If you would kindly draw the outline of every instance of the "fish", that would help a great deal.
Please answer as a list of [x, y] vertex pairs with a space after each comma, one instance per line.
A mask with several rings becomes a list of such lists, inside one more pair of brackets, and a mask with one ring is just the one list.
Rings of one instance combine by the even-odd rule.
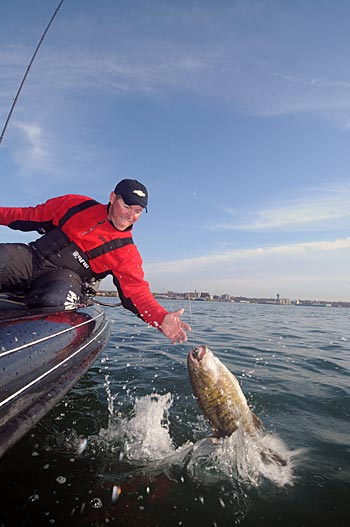
[[254, 436], [263, 429], [263, 425], [259, 418], [252, 412], [237, 379], [206, 345], [201, 345], [190, 351], [187, 358], [188, 372], [194, 395], [202, 412], [208, 421], [216, 438], [229, 437], [240, 427], [250, 436]]
[[[188, 372], [194, 395], [202, 412], [209, 422], [213, 432], [214, 440], [231, 436], [239, 427], [250, 437], [258, 441], [264, 428], [261, 421], [250, 408], [238, 380], [233, 374], [214, 354], [206, 345], [201, 345], [190, 351], [187, 358]], [[275, 452], [264, 445], [260, 450], [261, 459], [266, 464], [274, 463], [280, 466], [286, 466], [288, 462]]]

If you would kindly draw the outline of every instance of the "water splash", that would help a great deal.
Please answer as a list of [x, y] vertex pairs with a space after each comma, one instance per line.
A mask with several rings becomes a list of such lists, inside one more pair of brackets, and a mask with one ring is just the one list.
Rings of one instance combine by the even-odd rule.
[[173, 402], [173, 396], [169, 393], [161, 395], [155, 393], [134, 399], [131, 417], [123, 417], [115, 416], [110, 421], [108, 430], [101, 431], [100, 436], [111, 445], [115, 442], [119, 443], [118, 453], [119, 458], [132, 464], [143, 465], [161, 460], [163, 464], [183, 464], [187, 474], [190, 478], [203, 484], [210, 485], [223, 481], [239, 482], [258, 487], [263, 479], [267, 480], [280, 487], [293, 484], [293, 461], [297, 454], [289, 450], [280, 438], [272, 434], [264, 433], [252, 438], [239, 429], [228, 438], [221, 439], [205, 438], [193, 443], [188, 442], [176, 448], [170, 434], [169, 410]]
[[134, 409], [135, 415], [129, 420], [123, 418], [122, 423], [124, 433], [124, 452], [128, 460], [135, 461], [153, 461], [161, 459], [176, 451], [169, 433], [169, 409], [173, 401], [171, 394], [162, 395], [154, 394], [145, 396], [141, 398], [136, 398]]
[[268, 433], [263, 433], [255, 437], [248, 436], [243, 430], [239, 429], [228, 438], [223, 439], [217, 446], [216, 451], [214, 455], [220, 472], [231, 478], [236, 471], [239, 480], [253, 486], [259, 486], [263, 479], [268, 480], [277, 486], [282, 487], [288, 485], [292, 485], [294, 481], [293, 470], [293, 461], [298, 453], [289, 450], [280, 438]]
[[295, 460], [301, 451], [290, 451], [279, 437], [268, 433], [262, 433], [255, 437], [248, 436], [242, 429], [238, 429], [230, 437], [221, 439], [211, 438], [206, 438], [194, 444], [191, 458], [186, 467], [187, 471], [191, 478], [207, 485], [212, 485], [224, 481], [230, 481], [234, 484], [240, 483], [258, 488], [264, 480], [270, 482], [279, 487], [293, 485], [294, 481], [293, 469]]
[[131, 416], [123, 417], [121, 412], [113, 413], [112, 394], [108, 391], [108, 407], [110, 414], [108, 429], [101, 429], [99, 435], [99, 440], [103, 448], [107, 447], [113, 452], [117, 452], [119, 459], [135, 464], [144, 464], [162, 459], [173, 454], [175, 450], [169, 431], [169, 409], [173, 403], [173, 399], [170, 393], [162, 395], [156, 393], [137, 398], [133, 402], [133, 406], [131, 412]]

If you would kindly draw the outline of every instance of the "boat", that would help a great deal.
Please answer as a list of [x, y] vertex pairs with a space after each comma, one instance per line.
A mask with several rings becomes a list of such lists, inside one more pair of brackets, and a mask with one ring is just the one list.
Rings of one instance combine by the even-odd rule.
[[14, 300], [4, 294], [0, 294], [0, 457], [23, 437], [37, 422], [53, 408], [87, 371], [106, 346], [110, 336], [110, 327], [108, 319], [101, 307], [91, 301], [72, 310], [63, 310], [59, 308], [28, 308], [20, 301]]

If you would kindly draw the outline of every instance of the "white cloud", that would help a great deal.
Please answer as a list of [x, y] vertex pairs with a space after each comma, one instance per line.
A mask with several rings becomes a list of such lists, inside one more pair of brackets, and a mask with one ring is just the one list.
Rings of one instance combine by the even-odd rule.
[[43, 144], [43, 132], [40, 126], [36, 124], [32, 124], [16, 122], [15, 127], [22, 131], [28, 144], [28, 155], [35, 161], [39, 161], [46, 157], [46, 153]]
[[190, 88], [200, 79], [202, 74], [212, 67], [212, 60], [203, 53], [195, 54], [190, 51], [184, 54], [175, 51], [168, 54], [160, 51], [149, 55], [143, 50], [137, 58], [128, 55], [122, 56], [104, 51], [100, 53], [85, 53], [80, 50], [70, 50], [69, 54], [62, 53], [54, 54], [43, 62], [41, 66], [43, 71], [40, 77], [41, 88], [72, 90], [79, 90], [79, 92], [86, 92], [92, 89], [97, 93], [112, 93], [116, 94], [135, 93], [158, 93], [170, 88]]
[[[280, 200], [277, 205], [272, 205], [271, 207], [256, 211], [241, 211], [237, 210], [228, 212], [233, 219], [214, 226], [213, 228], [217, 229], [243, 231], [272, 231], [281, 230], [285, 231], [290, 230], [298, 231], [303, 230], [331, 230], [344, 229], [350, 226], [350, 210], [349, 206], [350, 198], [350, 186], [346, 184], [337, 186], [335, 185], [329, 188], [308, 190], [303, 192], [303, 197], [293, 201], [289, 200]], [[248, 214], [248, 220], [244, 219]]]
[[28, 123], [15, 121], [11, 125], [19, 131], [19, 139], [14, 153], [17, 164], [28, 174], [32, 171], [47, 171], [50, 166], [50, 152], [44, 132], [40, 125], [36, 123]]
[[293, 84], [316, 88], [344, 88], [348, 90], [350, 89], [350, 82], [348, 81], [331, 80], [327, 80], [323, 78], [296, 77], [292, 75], [284, 74], [275, 72], [271, 75], [281, 79]]
[[223, 252], [219, 254], [206, 255], [196, 258], [149, 264], [145, 264], [146, 277], [150, 280], [153, 290], [167, 290], [172, 289], [180, 291], [198, 290], [237, 295], [268, 297], [274, 296], [277, 290], [284, 296], [294, 299], [299, 298], [350, 300], [350, 282], [348, 268], [350, 256], [350, 238], [260, 247]]
[[150, 273], [182, 273], [184, 269], [191, 270], [198, 272], [219, 265], [239, 261], [237, 260], [251, 261], [255, 262], [265, 258], [276, 257], [288, 257], [299, 258], [302, 256], [308, 256], [312, 257], [316, 254], [327, 253], [335, 253], [344, 250], [350, 250], [350, 238], [343, 238], [341, 239], [310, 242], [251, 248], [253, 249], [240, 249], [213, 254], [187, 259], [155, 263], [146, 265]]
[[[303, 42], [313, 38], [313, 33], [301, 32], [296, 46], [293, 24], [305, 24], [305, 10], [277, 5], [271, 6], [253, 2], [245, 2], [226, 7], [170, 7], [158, 6], [148, 14], [141, 10], [136, 19], [133, 10], [126, 9], [112, 10], [109, 19], [99, 17], [103, 14], [97, 9], [93, 18], [77, 13], [65, 24], [61, 47], [57, 51], [46, 42], [35, 62], [25, 87], [27, 95], [38, 96], [38, 90], [56, 89], [96, 91], [110, 93], [142, 92], [157, 93], [170, 88], [186, 90], [243, 108], [245, 112], [261, 115], [278, 115], [312, 112], [346, 126], [350, 121], [350, 79], [338, 63], [347, 58], [322, 42], [315, 31], [320, 47], [303, 46]], [[28, 46], [16, 47], [12, 45], [2, 49], [0, 53], [1, 88], [14, 93], [18, 86], [19, 76], [23, 74], [30, 57]], [[289, 25], [283, 39], [273, 29], [285, 25], [288, 19]], [[63, 31], [62, 26], [56, 24], [55, 31]], [[288, 56], [288, 67], [284, 65]], [[260, 29], [256, 33], [257, 22]]]

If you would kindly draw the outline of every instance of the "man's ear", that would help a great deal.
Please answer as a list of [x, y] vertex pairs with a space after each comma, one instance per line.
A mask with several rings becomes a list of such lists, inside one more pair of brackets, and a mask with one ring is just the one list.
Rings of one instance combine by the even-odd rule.
[[112, 205], [115, 201], [116, 199], [116, 195], [113, 190], [110, 195], [110, 202]]

